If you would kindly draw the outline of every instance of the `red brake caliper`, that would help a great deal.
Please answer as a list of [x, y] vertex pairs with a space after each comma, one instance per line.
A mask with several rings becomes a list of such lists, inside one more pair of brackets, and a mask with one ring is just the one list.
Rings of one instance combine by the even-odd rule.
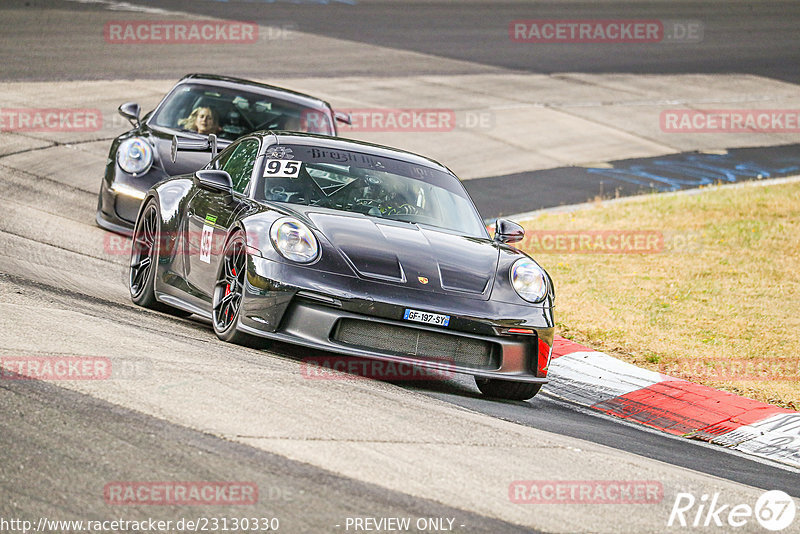
[[[229, 283], [226, 285], [225, 296], [229, 295], [231, 291], [230, 289], [230, 285]], [[229, 307], [228, 312], [228, 319], [231, 320], [231, 312]], [[232, 272], [236, 277], [236, 272], [235, 267], [232, 267]]]

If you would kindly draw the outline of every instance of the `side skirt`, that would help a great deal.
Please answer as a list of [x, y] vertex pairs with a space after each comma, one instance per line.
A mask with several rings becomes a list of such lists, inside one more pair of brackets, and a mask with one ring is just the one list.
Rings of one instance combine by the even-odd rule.
[[201, 308], [180, 298], [173, 295], [161, 292], [156, 292], [156, 297], [158, 301], [178, 309], [195, 314], [210, 320], [212, 319], [212, 315], [210, 311]]

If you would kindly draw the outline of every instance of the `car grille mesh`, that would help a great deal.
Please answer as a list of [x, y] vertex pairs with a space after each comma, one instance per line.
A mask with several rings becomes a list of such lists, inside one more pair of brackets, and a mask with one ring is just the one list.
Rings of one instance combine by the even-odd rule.
[[457, 365], [479, 368], [497, 368], [495, 344], [482, 340], [450, 334], [369, 321], [345, 318], [339, 321], [333, 337], [337, 341], [363, 349], [403, 356], [411, 356], [424, 359], [441, 360]]

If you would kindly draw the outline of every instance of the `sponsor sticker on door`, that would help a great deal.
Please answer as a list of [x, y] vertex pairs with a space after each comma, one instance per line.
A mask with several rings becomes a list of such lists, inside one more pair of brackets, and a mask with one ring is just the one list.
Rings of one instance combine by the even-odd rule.
[[204, 223], [201, 237], [200, 250], [200, 254], [199, 259], [206, 263], [210, 263], [211, 253], [213, 238], [213, 227]]

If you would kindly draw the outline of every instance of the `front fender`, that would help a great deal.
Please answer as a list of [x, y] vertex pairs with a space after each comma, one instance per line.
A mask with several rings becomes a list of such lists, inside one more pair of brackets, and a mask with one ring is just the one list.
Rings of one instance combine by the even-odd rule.
[[548, 290], [547, 295], [543, 301], [535, 304], [526, 301], [517, 294], [512, 285], [509, 274], [511, 267], [515, 261], [522, 257], [529, 258], [541, 267], [539, 263], [529, 255], [513, 247], [506, 245], [501, 245], [495, 284], [492, 292], [491, 299], [499, 302], [503, 302], [513, 304], [522, 304], [547, 310], [551, 313], [555, 305], [555, 298], [554, 285], [552, 279], [547, 271], [543, 268], [548, 286]]
[[137, 218], [137, 222], [147, 204], [151, 201], [155, 201], [160, 214], [161, 226], [159, 240], [159, 258], [155, 282], [157, 291], [161, 291], [164, 284], [175, 285], [182, 271], [182, 260], [188, 252], [188, 245], [182, 237], [181, 227], [186, 204], [190, 197], [193, 184], [191, 178], [179, 176], [160, 183], [149, 190], [141, 205]]
[[160, 183], [150, 190], [148, 196], [153, 196], [157, 198], [161, 214], [162, 226], [162, 233], [167, 232], [176, 233], [179, 229], [179, 225], [191, 192], [194, 185], [191, 175], [178, 176]]

